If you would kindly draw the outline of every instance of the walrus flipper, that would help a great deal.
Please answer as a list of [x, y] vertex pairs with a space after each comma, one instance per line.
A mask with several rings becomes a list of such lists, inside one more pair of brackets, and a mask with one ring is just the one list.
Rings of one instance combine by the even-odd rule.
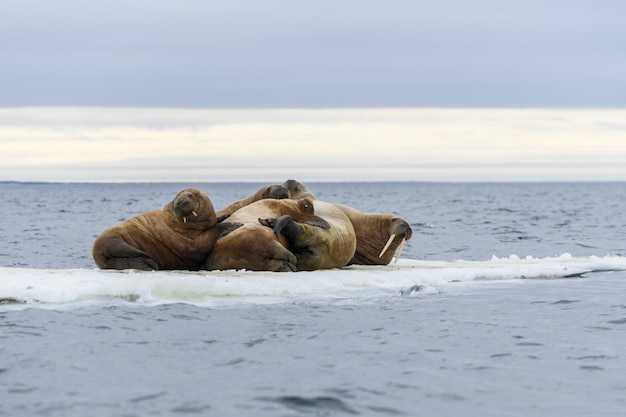
[[269, 227], [273, 229], [276, 236], [277, 240], [280, 240], [281, 233], [289, 242], [293, 242], [304, 232], [301, 225], [295, 222], [290, 215], [284, 215], [278, 218], [258, 219], [259, 223], [265, 226]]
[[159, 270], [158, 266], [151, 258], [147, 257], [137, 257], [133, 258], [109, 258], [106, 262], [106, 267], [103, 269], [112, 269], [121, 270], [132, 269], [148, 271], [154, 271]]
[[122, 239], [112, 238], [107, 240], [105, 247], [107, 255], [103, 255], [103, 264], [102, 268], [107, 269], [116, 269], [120, 270], [124, 269], [155, 270], [159, 270], [157, 263], [145, 252], [129, 244]]
[[284, 215], [278, 218], [258, 219], [259, 223], [273, 229], [278, 240], [281, 233], [286, 237], [288, 241], [293, 242], [303, 233], [302, 226], [298, 223], [301, 223], [325, 229], [330, 229], [330, 224], [324, 219], [317, 216], [307, 216], [306, 218], [295, 220], [289, 215]]
[[217, 238], [220, 238], [226, 236], [226, 235], [242, 226], [243, 226], [243, 224], [238, 222], [220, 222], [216, 227], [216, 228], [218, 232]]
[[227, 214], [224, 214], [217, 216], [217, 223], [221, 223], [222, 222], [226, 219], [232, 215], [229, 213], [225, 213]]

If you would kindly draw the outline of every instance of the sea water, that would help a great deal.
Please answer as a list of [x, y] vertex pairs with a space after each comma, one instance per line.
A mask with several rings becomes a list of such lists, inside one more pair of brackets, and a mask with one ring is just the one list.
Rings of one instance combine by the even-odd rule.
[[626, 402], [626, 271], [626, 196], [624, 183], [484, 184], [408, 183], [312, 183], [307, 185], [320, 199], [347, 204], [364, 211], [391, 213], [409, 221], [414, 233], [398, 261], [384, 267], [355, 266], [341, 269], [294, 273], [268, 273], [244, 271], [176, 272], [99, 271], [91, 259], [91, 244], [102, 230], [135, 215], [164, 206], [182, 188], [193, 186], [205, 191], [218, 209], [253, 192], [263, 184], [154, 184], [96, 184], [0, 183], [0, 415], [89, 416], [197, 415], [268, 416], [323, 415], [497, 416], [622, 415]]

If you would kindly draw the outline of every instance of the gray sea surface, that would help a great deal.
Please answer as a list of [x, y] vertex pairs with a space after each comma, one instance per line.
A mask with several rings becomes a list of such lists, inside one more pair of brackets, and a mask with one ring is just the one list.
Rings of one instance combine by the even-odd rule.
[[[299, 296], [278, 304], [250, 303], [211, 308], [180, 302], [153, 306], [113, 303], [71, 308], [29, 306], [16, 310], [0, 308], [0, 416], [165, 416], [176, 415], [267, 416], [403, 415], [414, 416], [622, 416], [626, 405], [626, 276], [623, 270], [587, 273], [575, 278], [498, 280], [436, 287], [428, 292], [381, 289], [369, 297], [314, 299]], [[392, 213], [408, 220], [414, 233], [402, 256], [409, 259], [482, 261], [511, 256], [541, 258], [569, 254], [576, 258], [626, 255], [626, 183], [449, 184], [448, 183], [310, 183], [306, 185], [322, 200], [344, 203], [364, 211]], [[94, 184], [0, 183], [0, 267], [52, 271], [96, 268], [91, 257], [91, 244], [101, 230], [135, 215], [162, 207], [180, 190], [191, 185], [208, 193], [217, 209], [254, 191], [263, 184], [154, 184]]]

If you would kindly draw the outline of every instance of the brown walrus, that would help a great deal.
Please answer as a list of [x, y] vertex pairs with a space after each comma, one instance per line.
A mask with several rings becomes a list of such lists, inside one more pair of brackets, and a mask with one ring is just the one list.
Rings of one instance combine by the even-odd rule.
[[218, 241], [205, 262], [205, 269], [238, 269], [284, 271], [323, 269], [343, 266], [353, 257], [356, 244], [354, 230], [348, 218], [342, 211], [330, 204], [305, 198], [297, 200], [290, 199], [276, 200], [268, 199], [257, 201], [242, 208], [232, 214], [231, 220], [244, 223], [244, 226]]
[[198, 270], [219, 238], [238, 228], [242, 224], [222, 222], [227, 216], [217, 217], [211, 201], [208, 196], [199, 190], [192, 188], [188, 188], [178, 193], [176, 197], [162, 209], [142, 214], [129, 219], [102, 232], [95, 240], [92, 251], [93, 258], [98, 266], [103, 269], [177, 270]]
[[[390, 214], [372, 213], [365, 213], [342, 204], [332, 203], [338, 208], [349, 218], [355, 231], [357, 244], [355, 254], [348, 264], [373, 265], [388, 265], [399, 247], [398, 256], [399, 256], [405, 242], [412, 238], [412, 230], [409, 224], [404, 219]], [[315, 195], [302, 184], [295, 180], [287, 180], [282, 185], [289, 190], [291, 198], [307, 198], [317, 202]]]

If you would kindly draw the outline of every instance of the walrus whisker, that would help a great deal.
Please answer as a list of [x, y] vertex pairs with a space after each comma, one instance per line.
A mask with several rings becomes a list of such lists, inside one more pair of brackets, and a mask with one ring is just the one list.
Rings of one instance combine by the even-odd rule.
[[384, 254], [392, 242], [396, 235], [392, 233], [389, 239], [379, 255], [379, 259]]
[[394, 263], [397, 263], [401, 255], [406, 239], [403, 239], [400, 244], [398, 250], [398, 254], [397, 252], [396, 258]]
[[194, 211], [192, 211], [192, 213], [196, 218], [198, 216], [196, 212]]

